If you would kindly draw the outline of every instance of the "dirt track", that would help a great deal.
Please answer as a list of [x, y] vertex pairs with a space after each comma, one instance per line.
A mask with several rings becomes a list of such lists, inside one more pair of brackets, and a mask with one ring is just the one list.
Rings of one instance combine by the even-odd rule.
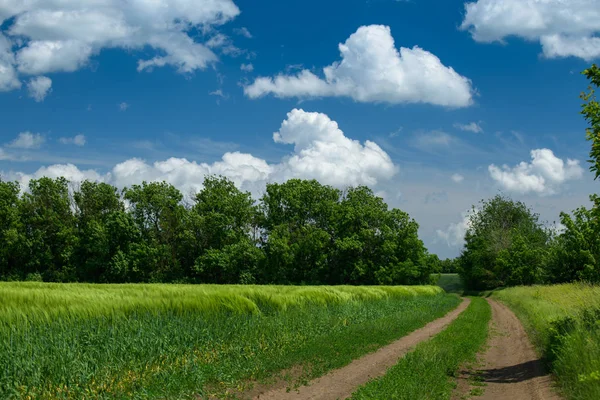
[[278, 388], [255, 396], [254, 399], [267, 400], [293, 399], [298, 400], [318, 399], [323, 400], [347, 399], [359, 386], [376, 377], [384, 375], [388, 368], [396, 364], [398, 360], [420, 342], [428, 339], [441, 331], [453, 321], [468, 305], [471, 300], [465, 299], [458, 307], [443, 317], [436, 320], [385, 347], [354, 361], [348, 365], [325, 375], [312, 381], [306, 386], [302, 386], [294, 391], [287, 392], [285, 388]]
[[[493, 300], [487, 299], [492, 308], [492, 316], [489, 346], [482, 358], [483, 366], [476, 372], [485, 384], [485, 386], [476, 386], [484, 391], [482, 396], [473, 397], [474, 399], [489, 400], [509, 399], [514, 400], [556, 400], [561, 399], [552, 388], [552, 381], [549, 375], [545, 372], [542, 362], [536, 354], [522, 325], [514, 313], [505, 306]], [[460, 399], [467, 395], [470, 389], [467, 376], [463, 378], [453, 399]]]

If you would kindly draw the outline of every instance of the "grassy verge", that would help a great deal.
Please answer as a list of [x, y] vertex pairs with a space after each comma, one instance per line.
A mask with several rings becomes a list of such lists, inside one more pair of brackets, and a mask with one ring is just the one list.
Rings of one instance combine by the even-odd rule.
[[511, 307], [523, 323], [534, 343], [546, 360], [557, 378], [560, 387], [567, 398], [581, 400], [593, 400], [600, 399], [600, 322], [600, 287], [583, 284], [565, 284], [561, 285], [524, 287], [510, 288], [495, 292], [493, 296]]
[[342, 365], [443, 315], [461, 302], [456, 296], [444, 294], [436, 287], [317, 287], [170, 285], [82, 285], [68, 284], [0, 283], [0, 398], [71, 399], [192, 398], [196, 395], [224, 394], [227, 389], [235, 388], [247, 381], [267, 378], [275, 372], [298, 365], [308, 366], [306, 379]]
[[447, 328], [433, 338], [417, 346], [415, 350], [404, 357], [381, 378], [371, 381], [354, 393], [352, 399], [407, 399], [411, 400], [426, 399], [449, 399], [455, 386], [455, 382], [453, 378], [462, 363], [470, 361], [474, 361], [477, 353], [486, 340], [488, 332], [488, 323], [491, 317], [491, 310], [487, 302], [481, 298], [473, 298], [468, 308]]

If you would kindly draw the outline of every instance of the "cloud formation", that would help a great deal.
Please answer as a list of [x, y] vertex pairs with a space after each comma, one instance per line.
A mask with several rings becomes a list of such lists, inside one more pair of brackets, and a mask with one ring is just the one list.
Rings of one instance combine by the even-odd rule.
[[[141, 159], [133, 158], [116, 165], [107, 173], [101, 174], [93, 170], [81, 170], [73, 164], [59, 164], [41, 168], [33, 174], [14, 172], [3, 174], [10, 178], [19, 180], [24, 187], [31, 178], [65, 176], [68, 180], [77, 181], [90, 179], [109, 182], [119, 187], [129, 186], [144, 181], [157, 181], [165, 180], [179, 188], [187, 196], [201, 189], [205, 175], [214, 174], [226, 176], [239, 186], [258, 195], [267, 182], [282, 181], [292, 178], [318, 179], [320, 182], [338, 187], [346, 187], [350, 185], [373, 185], [380, 181], [391, 178], [397, 171], [388, 154], [373, 142], [367, 141], [363, 144], [345, 136], [336, 123], [325, 114], [295, 109], [288, 113], [279, 130], [272, 135], [275, 143], [294, 144], [294, 151], [277, 163], [273, 164], [249, 154], [238, 152], [226, 152], [220, 160], [211, 164], [192, 161], [182, 158], [170, 158], [166, 160], [149, 163]], [[65, 141], [71, 143], [71, 137]]]
[[244, 88], [245, 94], [252, 99], [271, 94], [279, 98], [294, 97], [304, 98], [317, 97], [349, 97], [359, 102], [366, 102], [398, 104], [403, 103], [423, 103], [451, 107], [465, 107], [472, 104], [473, 89], [469, 79], [460, 75], [451, 68], [444, 66], [437, 56], [416, 46], [411, 49], [402, 47], [397, 51], [389, 26], [379, 25], [362, 26], [339, 46], [341, 60], [323, 68], [323, 79], [305, 68], [294, 75], [281, 74], [274, 77], [260, 77]]
[[50, 78], [43, 76], [39, 76], [34, 78], [33, 78], [28, 82], [27, 87], [30, 96], [37, 102], [42, 102], [51, 90], [52, 82]]
[[168, 65], [183, 73], [189, 73], [215, 62], [219, 59], [213, 50], [204, 43], [197, 42], [196, 30], [215, 36], [214, 27], [225, 23], [236, 17], [241, 12], [232, 0], [215, 0], [198, 2], [191, 0], [139, 0], [124, 2], [120, 0], [79, 0], [57, 1], [35, 0], [7, 0], [0, 3], [0, 25], [5, 24], [5, 31], [0, 33], [0, 90], [11, 90], [20, 87], [18, 73], [28, 75], [39, 75], [57, 72], [73, 72], [86, 65], [93, 56], [108, 48], [120, 48], [129, 50], [154, 49], [156, 56], [138, 61], [138, 71]]
[[68, 144], [72, 144], [80, 147], [84, 146], [86, 142], [86, 138], [83, 134], [79, 134], [73, 137], [61, 137], [59, 140], [60, 143], [70, 145]]
[[530, 193], [536, 193], [540, 195], [548, 195], [555, 194], [559, 189], [561, 185], [570, 180], [579, 179], [583, 176], [583, 170], [579, 164], [578, 160], [567, 159], [566, 163], [561, 159], [555, 156], [550, 149], [539, 149], [531, 150], [531, 156], [532, 160], [530, 163], [522, 162], [512, 168], [506, 165], [499, 167], [493, 164], [488, 167], [489, 174], [500, 186], [506, 190], [523, 194]]
[[456, 183], [460, 183], [464, 180], [464, 176], [460, 174], [456, 173], [451, 176], [452, 181], [454, 181]]
[[472, 122], [467, 124], [455, 123], [453, 126], [457, 129], [464, 131], [475, 133], [481, 133], [484, 131], [483, 130], [479, 123], [475, 122]]
[[550, 58], [574, 56], [588, 61], [600, 57], [600, 3], [596, 0], [480, 0], [465, 4], [466, 13], [460, 29], [470, 30], [473, 39], [479, 42], [487, 42], [502, 41], [509, 36], [517, 36], [530, 41], [539, 41], [542, 46], [544, 56]]
[[436, 232], [438, 238], [444, 240], [449, 247], [462, 247], [464, 244], [465, 235], [471, 225], [471, 217], [473, 213], [478, 211], [470, 210], [462, 213], [460, 222], [455, 223], [451, 223], [445, 230], [437, 229]]
[[37, 149], [45, 142], [45, 138], [40, 134], [28, 132], [21, 132], [14, 140], [6, 146], [12, 148], [27, 149]]

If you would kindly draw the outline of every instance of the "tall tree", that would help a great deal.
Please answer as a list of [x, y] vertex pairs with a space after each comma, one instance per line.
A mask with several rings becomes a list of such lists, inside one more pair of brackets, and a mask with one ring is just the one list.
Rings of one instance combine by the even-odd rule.
[[107, 270], [117, 250], [110, 243], [115, 238], [110, 236], [115, 233], [108, 230], [107, 223], [112, 217], [114, 213], [123, 213], [124, 207], [117, 188], [105, 183], [100, 183], [88, 181], [84, 181], [80, 186], [79, 190], [75, 192], [73, 196], [76, 208], [77, 231], [79, 239], [75, 254], [75, 261], [78, 267], [78, 275], [81, 280], [91, 282], [105, 281], [109, 280]]
[[132, 270], [143, 280], [160, 282], [161, 281], [172, 281], [181, 278], [181, 272], [177, 251], [177, 242], [182, 231], [181, 226], [187, 212], [181, 203], [183, 197], [180, 191], [173, 186], [165, 182], [143, 182], [142, 185], [135, 185], [124, 190], [124, 199], [128, 201], [131, 214], [141, 234], [143, 240], [135, 245], [131, 252]]
[[595, 91], [600, 85], [600, 68], [594, 64], [590, 67], [582, 72], [590, 81], [590, 85], [587, 92], [582, 93], [581, 97], [584, 101], [581, 112], [586, 120], [590, 124], [586, 130], [587, 140], [591, 141], [590, 160], [591, 165], [590, 169], [595, 175], [596, 180], [600, 175], [600, 105], [596, 98]]
[[25, 261], [22, 256], [24, 255], [26, 241], [23, 235], [23, 227], [20, 216], [20, 187], [18, 183], [14, 182], [7, 182], [0, 180], [0, 279], [24, 279], [22, 265]]
[[73, 261], [73, 252], [77, 245], [77, 240], [75, 220], [72, 210], [72, 204], [69, 192], [68, 181], [63, 177], [55, 179], [44, 177], [29, 182], [29, 190], [23, 194], [20, 209], [26, 240], [27, 262], [25, 266], [25, 273], [40, 273], [44, 276], [44, 280], [55, 281], [72, 281], [78, 279]]
[[466, 286], [472, 289], [485, 289], [507, 285], [532, 284], [540, 281], [543, 277], [544, 253], [548, 239], [548, 233], [540, 223], [538, 214], [533, 213], [523, 202], [516, 202], [500, 194], [486, 201], [482, 201], [478, 209], [474, 208], [470, 216], [469, 227], [465, 236], [465, 247], [460, 257], [461, 275]]
[[262, 259], [262, 252], [250, 236], [256, 216], [257, 210], [250, 193], [240, 191], [233, 182], [223, 177], [210, 176], [205, 178], [202, 190], [195, 196], [196, 203], [191, 211], [190, 226], [192, 233], [188, 235], [191, 246], [190, 253], [195, 254], [194, 269], [199, 280], [203, 282], [220, 283], [252, 283], [256, 281], [258, 266]]

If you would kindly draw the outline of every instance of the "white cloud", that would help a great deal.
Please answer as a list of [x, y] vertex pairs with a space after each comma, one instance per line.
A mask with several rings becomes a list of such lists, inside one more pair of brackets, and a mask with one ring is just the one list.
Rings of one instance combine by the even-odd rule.
[[245, 72], [252, 72], [254, 69], [254, 67], [252, 63], [247, 63], [249, 64], [241, 64], [240, 69]]
[[477, 133], [481, 133], [484, 131], [483, 130], [479, 123], [475, 122], [472, 122], [467, 124], [455, 123], [453, 126], [457, 129], [470, 132]]
[[455, 183], [460, 183], [464, 180], [464, 176], [460, 174], [456, 173], [451, 176], [452, 181], [457, 182]]
[[411, 49], [402, 47], [397, 51], [389, 26], [372, 25], [361, 27], [344, 42], [339, 47], [342, 59], [323, 69], [324, 78], [319, 77], [310, 71], [305, 69], [294, 75], [278, 75], [274, 78], [261, 76], [243, 90], [249, 98], [256, 98], [270, 94], [283, 98], [288, 97], [350, 97], [359, 102], [381, 102], [394, 104], [405, 103], [424, 103], [452, 107], [468, 107], [472, 102], [473, 91], [470, 80], [458, 74], [450, 67], [445, 67], [435, 55], [416, 46]]
[[323, 183], [339, 187], [362, 184], [373, 185], [380, 181], [391, 178], [396, 172], [396, 168], [387, 154], [375, 143], [367, 141], [363, 144], [355, 140], [347, 138], [334, 121], [324, 114], [295, 109], [288, 113], [279, 130], [273, 136], [275, 143], [294, 144], [294, 151], [278, 163], [273, 164], [249, 154], [238, 152], [228, 152], [223, 155], [221, 160], [211, 164], [192, 161], [182, 158], [172, 158], [152, 163], [136, 158], [117, 164], [111, 171], [102, 176], [93, 170], [81, 171], [71, 164], [63, 165], [55, 165], [40, 169], [33, 174], [11, 173], [13, 177], [25, 185], [28, 180], [47, 174], [56, 177], [59, 172], [63, 172], [67, 178], [77, 181], [84, 179], [91, 179], [109, 182], [119, 187], [129, 186], [144, 181], [165, 180], [179, 188], [186, 195], [196, 192], [201, 188], [204, 177], [209, 174], [223, 175], [234, 181], [239, 186], [258, 195], [268, 181], [282, 181], [292, 178], [317, 179]]
[[246, 27], [241, 27], [243, 28], [238, 28], [234, 29], [234, 32], [239, 35], [243, 36], [247, 38], [252, 38], [253, 36]]
[[8, 90], [20, 87], [16, 70], [23, 74], [40, 75], [55, 72], [72, 72], [88, 64], [91, 57], [108, 48], [119, 48], [129, 50], [140, 50], [151, 47], [158, 55], [138, 62], [138, 70], [171, 65], [180, 72], [189, 73], [215, 62], [219, 59], [210, 48], [197, 40], [199, 36], [191, 32], [215, 33], [214, 27], [225, 23], [236, 17], [240, 11], [232, 0], [214, 0], [197, 2], [192, 0], [137, 0], [124, 2], [120, 0], [75, 0], [59, 1], [33, 0], [25, 1], [10, 0], [0, 3], [0, 24], [5, 23], [4, 35], [0, 32], [0, 90]]
[[274, 141], [278, 143], [294, 144], [294, 153], [285, 159], [277, 168], [276, 174], [282, 181], [293, 177], [314, 178], [323, 183], [338, 186], [357, 185], [362, 184], [373, 185], [379, 180], [391, 178], [396, 172], [396, 168], [387, 153], [380, 148], [376, 143], [367, 140], [363, 145], [358, 141], [347, 138], [339, 128], [337, 123], [324, 114], [313, 112], [306, 112], [300, 109], [295, 109], [290, 112], [278, 131], [273, 134]]
[[65, 144], [72, 144], [78, 146], [84, 146], [86, 142], [86, 138], [83, 134], [79, 134], [73, 137], [62, 137], [59, 139], [60, 143]]
[[34, 98], [36, 102], [42, 102], [51, 90], [52, 80], [44, 76], [39, 76], [34, 78], [33, 78], [28, 82], [27, 86], [30, 97]]
[[7, 145], [7, 147], [27, 149], [37, 149], [45, 142], [45, 138], [40, 134], [36, 134], [29, 132], [21, 132], [14, 140]]
[[532, 160], [530, 163], [522, 162], [512, 168], [506, 165], [499, 167], [493, 164], [487, 167], [491, 177], [501, 185], [506, 190], [524, 194], [532, 192], [542, 195], [549, 195], [557, 192], [560, 185], [570, 180], [579, 179], [583, 176], [583, 170], [579, 164], [578, 160], [567, 159], [566, 163], [561, 159], [556, 157], [552, 151], [548, 149], [536, 149], [531, 151]]
[[131, 106], [128, 103], [124, 102], [123, 102], [118, 105], [120, 111], [125, 111]]
[[481, 42], [502, 41], [509, 36], [518, 36], [527, 40], [540, 42], [545, 56], [549, 58], [573, 56], [588, 60], [600, 57], [600, 3], [596, 0], [480, 0], [465, 4], [466, 13], [461, 28], [470, 30], [474, 40]]
[[21, 88], [21, 82], [19, 81], [17, 72], [14, 66], [15, 62], [14, 54], [12, 52], [12, 44], [0, 31], [0, 92], [13, 90]]
[[464, 244], [465, 235], [467, 231], [471, 225], [471, 217], [473, 213], [478, 211], [470, 210], [462, 213], [461, 220], [456, 223], [451, 223], [445, 230], [437, 229], [436, 232], [438, 238], [446, 242], [449, 247], [462, 247]]

